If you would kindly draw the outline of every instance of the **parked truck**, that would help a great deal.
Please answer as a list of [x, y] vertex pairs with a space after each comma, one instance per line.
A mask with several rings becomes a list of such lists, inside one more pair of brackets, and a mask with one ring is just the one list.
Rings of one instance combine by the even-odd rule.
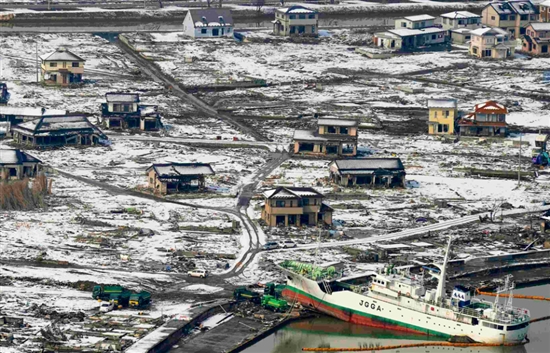
[[148, 307], [151, 303], [151, 295], [149, 292], [145, 291], [140, 291], [142, 292], [131, 294], [130, 298], [129, 299], [129, 305], [131, 308], [135, 308], [140, 309]]
[[94, 299], [104, 301], [112, 301], [117, 308], [127, 307], [129, 304], [129, 300], [132, 293], [130, 290], [128, 290], [121, 286], [94, 286], [92, 296]]
[[278, 284], [272, 282], [268, 283], [267, 283], [264, 289], [264, 295], [269, 295], [273, 296], [278, 299], [279, 298], [280, 298], [285, 287], [285, 285], [283, 284]]
[[256, 292], [249, 290], [245, 287], [240, 287], [236, 289], [235, 289], [233, 294], [235, 300], [248, 300], [253, 302], [257, 304], [259, 304], [261, 300], [260, 294]]
[[277, 312], [283, 312], [288, 311], [289, 307], [288, 303], [284, 300], [275, 298], [274, 296], [268, 295], [264, 295], [261, 300], [261, 304], [264, 308]]

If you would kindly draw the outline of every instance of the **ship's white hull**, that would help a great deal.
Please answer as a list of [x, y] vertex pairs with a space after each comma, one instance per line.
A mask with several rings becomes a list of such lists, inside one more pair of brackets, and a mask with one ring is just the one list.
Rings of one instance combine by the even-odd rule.
[[[484, 325], [484, 320], [480, 319], [475, 325], [466, 323], [466, 318], [457, 317], [455, 313], [444, 309], [439, 309], [428, 304], [415, 302], [412, 298], [402, 297], [398, 299], [377, 297], [372, 291], [366, 295], [347, 290], [334, 292], [328, 294], [321, 290], [317, 282], [289, 271], [285, 271], [288, 275], [287, 287], [282, 294], [291, 301], [297, 301], [306, 306], [311, 307], [342, 320], [364, 325], [424, 334], [444, 337], [459, 336], [467, 336], [477, 342], [501, 344], [506, 343], [520, 342], [524, 340], [527, 334], [528, 326], [513, 330], [493, 328]], [[405, 306], [410, 305], [422, 305], [423, 310], [413, 310]]]

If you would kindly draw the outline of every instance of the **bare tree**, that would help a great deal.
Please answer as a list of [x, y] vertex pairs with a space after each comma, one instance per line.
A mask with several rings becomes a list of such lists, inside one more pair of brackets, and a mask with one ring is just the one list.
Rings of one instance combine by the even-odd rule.
[[261, 12], [262, 7], [265, 5], [265, 0], [255, 0], [254, 5], [255, 3], [256, 9], [258, 13]]

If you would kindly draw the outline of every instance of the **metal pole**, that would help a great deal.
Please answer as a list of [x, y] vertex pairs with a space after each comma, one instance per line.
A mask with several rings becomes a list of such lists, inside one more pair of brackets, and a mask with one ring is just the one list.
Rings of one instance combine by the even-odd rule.
[[518, 160], [518, 187], [520, 186], [521, 178], [521, 158], [522, 140], [522, 133], [520, 130], [520, 138]]
[[38, 55], [38, 49], [37, 51], [38, 45], [37, 40], [35, 43], [35, 58], [36, 62], [37, 78], [37, 82], [40, 82], [39, 68]]

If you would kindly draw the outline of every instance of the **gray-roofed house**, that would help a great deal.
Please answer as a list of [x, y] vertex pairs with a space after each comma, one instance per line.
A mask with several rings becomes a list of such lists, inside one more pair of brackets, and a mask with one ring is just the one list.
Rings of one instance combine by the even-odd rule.
[[317, 122], [318, 127], [317, 130], [296, 130], [294, 134], [294, 154], [317, 156], [325, 156], [329, 155], [338, 156], [354, 156], [357, 154], [358, 120], [351, 120], [332, 118], [319, 118]]
[[540, 15], [539, 20], [541, 22], [550, 22], [550, 0], [546, 0], [540, 3], [539, 4], [539, 13], [540, 11], [539, 17]]
[[67, 110], [54, 109], [50, 109], [35, 107], [22, 107], [4, 106], [0, 106], [0, 123], [7, 125], [7, 132], [9, 133], [12, 126], [25, 122], [35, 120], [42, 117], [47, 116], [58, 116], [67, 114]]
[[147, 169], [146, 173], [148, 177], [148, 187], [156, 193], [164, 195], [171, 193], [176, 193], [180, 192], [202, 190], [205, 186], [205, 176], [214, 175], [215, 173], [210, 164], [204, 163], [170, 163], [166, 164], [154, 164]]
[[30, 155], [17, 149], [0, 149], [0, 180], [21, 179], [28, 177], [35, 177], [40, 170], [41, 161]]
[[16, 143], [30, 145], [43, 148], [70, 145], [95, 145], [107, 143], [107, 138], [100, 129], [91, 123], [86, 116], [80, 115], [67, 115], [65, 116], [45, 116], [35, 120], [22, 123], [12, 127], [13, 138]]
[[41, 56], [41, 79], [44, 84], [49, 85], [70, 86], [68, 85], [77, 84], [82, 82], [82, 76], [84, 72], [84, 66], [85, 60], [82, 58], [64, 48], [59, 48], [55, 51]]
[[531, 23], [526, 29], [526, 33], [523, 39], [522, 44], [522, 49], [523, 51], [533, 55], [550, 55], [550, 23]]
[[539, 17], [539, 9], [531, 2], [527, 0], [513, 0], [511, 1], [500, 1], [487, 4], [482, 11], [482, 23], [489, 27], [497, 27], [506, 31], [512, 39], [518, 38], [524, 34], [529, 23], [537, 21]]
[[333, 182], [342, 186], [354, 186], [358, 185], [373, 186], [398, 187], [404, 187], [406, 174], [404, 166], [399, 158], [367, 158], [363, 159], [335, 160], [329, 166], [330, 175]]
[[139, 93], [128, 93], [112, 92], [106, 94], [106, 103], [102, 103], [102, 117], [105, 123], [106, 129], [118, 129], [122, 130], [131, 129], [139, 129], [143, 131], [158, 131], [162, 126], [161, 117], [158, 111], [158, 106], [154, 105], [140, 105]]
[[330, 206], [323, 202], [324, 196], [313, 188], [307, 187], [303, 188], [293, 187], [280, 187], [264, 192], [264, 205], [262, 205], [262, 212], [261, 217], [269, 227], [278, 226], [293, 226], [316, 225], [320, 223], [331, 226], [332, 222], [332, 216], [333, 210]]
[[470, 32], [471, 38], [469, 50], [469, 54], [479, 58], [504, 59], [514, 55], [516, 45], [516, 41], [511, 39], [509, 33], [503, 29], [498, 27], [490, 28], [479, 28]]
[[232, 37], [234, 24], [230, 9], [212, 8], [206, 9], [189, 9], [183, 22], [183, 35], [193, 38], [209, 38]]
[[400, 18], [395, 21], [395, 28], [384, 32], [378, 32], [374, 34], [373, 41], [376, 46], [393, 50], [409, 51], [414, 50], [420, 47], [436, 45], [444, 45], [446, 42], [446, 30], [436, 27], [434, 23], [435, 17], [428, 15], [419, 15]]

